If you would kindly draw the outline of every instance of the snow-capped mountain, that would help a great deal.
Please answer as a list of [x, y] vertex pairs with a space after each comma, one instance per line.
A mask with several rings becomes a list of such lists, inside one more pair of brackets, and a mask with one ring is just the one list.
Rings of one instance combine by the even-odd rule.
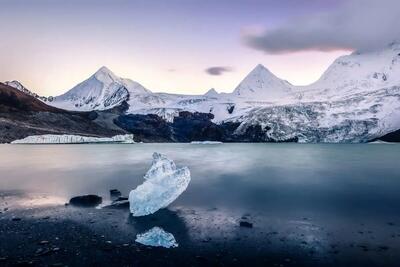
[[291, 93], [292, 89], [292, 85], [286, 81], [282, 80], [277, 77], [266, 68], [263, 65], [259, 64], [252, 70], [236, 88], [232, 93], [234, 96], [257, 99], [259, 100], [274, 101], [281, 99], [283, 97], [287, 97]]
[[137, 95], [146, 96], [151, 94], [151, 92], [138, 83], [131, 80], [118, 77], [106, 67], [101, 67], [96, 73], [64, 94], [56, 97], [55, 98], [52, 104], [57, 107], [72, 110], [99, 110], [108, 109], [120, 104], [128, 99]]
[[204, 95], [204, 96], [209, 97], [218, 97], [218, 92], [213, 88], [209, 89]]
[[213, 88], [203, 95], [185, 95], [161, 93], [154, 93], [134, 81], [118, 77], [104, 66], [93, 75], [64, 94], [55, 98], [51, 105], [70, 110], [105, 110], [119, 105], [126, 100], [128, 107], [127, 114], [156, 114], [170, 122], [182, 111], [213, 113], [215, 123], [232, 122], [242, 123], [236, 131], [244, 133], [249, 126], [261, 125], [267, 135], [275, 140], [287, 140], [295, 137], [304, 142], [334, 142], [347, 141], [356, 142], [370, 140], [400, 128], [400, 43], [393, 43], [378, 51], [355, 52], [349, 55], [338, 58], [325, 72], [317, 82], [307, 86], [295, 86], [277, 77], [262, 65], [257, 65], [231, 93], [217, 93]]
[[49, 96], [49, 97], [40, 96], [37, 94], [33, 92], [28, 89], [18, 81], [15, 80], [11, 81], [7, 81], [3, 83], [14, 88], [24, 93], [34, 97], [44, 102], [49, 102], [53, 101], [53, 97]]
[[393, 43], [379, 51], [355, 52], [350, 55], [338, 58], [327, 70], [318, 81], [308, 86], [298, 87], [292, 87], [294, 98], [288, 103], [280, 103], [265, 107], [255, 107], [246, 113], [229, 119], [227, 121], [238, 121], [242, 124], [236, 131], [244, 131], [250, 125], [262, 125], [265, 129], [268, 136], [277, 140], [286, 140], [297, 136], [301, 142], [357, 142], [371, 140], [390, 132], [400, 129], [400, 43]]
[[330, 99], [334, 98], [338, 99], [347, 95], [365, 92], [387, 87], [400, 85], [400, 43], [395, 42], [378, 51], [360, 52], [356, 51], [349, 55], [343, 56], [336, 59], [333, 63], [316, 82], [310, 85], [296, 88], [304, 97], [315, 100]]

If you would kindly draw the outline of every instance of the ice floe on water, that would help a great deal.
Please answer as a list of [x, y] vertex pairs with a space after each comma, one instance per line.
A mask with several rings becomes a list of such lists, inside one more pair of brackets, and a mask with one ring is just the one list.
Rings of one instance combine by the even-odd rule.
[[172, 234], [163, 230], [162, 228], [158, 227], [154, 227], [149, 230], [141, 234], [138, 234], [135, 241], [144, 245], [149, 246], [153, 246], [169, 248], [178, 247], [178, 244]]
[[129, 195], [130, 209], [133, 216], [143, 216], [151, 214], [169, 205], [185, 191], [191, 179], [190, 172], [187, 167], [177, 169], [175, 163], [164, 155], [159, 153], [153, 153], [153, 160], [152, 165], [145, 175], [144, 177], [145, 181], [135, 189], [131, 191]]
[[218, 141], [192, 141], [191, 144], [222, 144], [222, 142]]
[[367, 144], [395, 144], [397, 143], [383, 141], [379, 140], [375, 140], [377, 141], [370, 142]]
[[121, 135], [117, 135], [112, 137], [91, 137], [75, 135], [61, 135], [48, 134], [44, 135], [35, 135], [26, 137], [26, 138], [13, 141], [12, 144], [72, 144], [93, 143], [135, 143], [132, 134]]

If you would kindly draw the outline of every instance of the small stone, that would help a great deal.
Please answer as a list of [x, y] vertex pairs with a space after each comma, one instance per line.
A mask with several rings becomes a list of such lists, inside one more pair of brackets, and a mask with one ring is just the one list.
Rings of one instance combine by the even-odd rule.
[[379, 246], [379, 250], [382, 251], [387, 251], [389, 248], [390, 247], [384, 246]]
[[102, 199], [100, 196], [94, 195], [82, 195], [84, 196], [79, 196], [71, 198], [69, 202], [69, 204], [76, 206], [83, 207], [94, 207], [102, 203]]
[[45, 245], [49, 243], [49, 241], [45, 240], [43, 240], [38, 243], [41, 245]]
[[253, 226], [253, 224], [249, 222], [245, 221], [240, 221], [240, 227], [252, 228]]
[[18, 217], [14, 217], [13, 219], [12, 217], [12, 221], [21, 221], [22, 219]]
[[110, 193], [111, 198], [116, 198], [121, 196], [121, 192], [117, 189], [112, 189], [111, 188]]
[[203, 262], [208, 260], [206, 258], [202, 256], [197, 255], [195, 256], [196, 260], [200, 261], [204, 261]]

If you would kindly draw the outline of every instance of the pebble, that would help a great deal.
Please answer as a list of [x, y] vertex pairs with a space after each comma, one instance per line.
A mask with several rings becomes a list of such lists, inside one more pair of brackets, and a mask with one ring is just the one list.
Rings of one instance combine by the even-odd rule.
[[253, 226], [253, 224], [249, 222], [245, 221], [240, 221], [240, 227], [252, 228]]

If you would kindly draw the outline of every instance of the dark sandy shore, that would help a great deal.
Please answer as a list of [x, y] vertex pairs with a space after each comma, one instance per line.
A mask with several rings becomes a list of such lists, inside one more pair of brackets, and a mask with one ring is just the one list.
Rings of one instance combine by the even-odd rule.
[[[21, 196], [11, 196], [4, 193], [0, 196], [0, 266], [191, 266], [397, 266], [400, 259], [400, 225], [397, 221], [366, 224], [359, 221], [336, 227], [329, 225], [321, 225], [312, 218], [298, 218], [298, 220], [287, 220], [280, 218], [270, 219], [257, 214], [244, 214], [238, 217], [218, 209], [201, 210], [176, 207], [162, 210], [153, 215], [140, 218], [132, 218], [127, 210], [113, 209], [78, 208], [62, 205], [45, 205], [21, 206], [18, 200]], [[148, 247], [135, 243], [135, 235], [145, 231], [154, 226], [158, 226], [174, 235], [180, 247], [171, 249]], [[240, 220], [254, 224], [252, 228], [240, 226]]]

